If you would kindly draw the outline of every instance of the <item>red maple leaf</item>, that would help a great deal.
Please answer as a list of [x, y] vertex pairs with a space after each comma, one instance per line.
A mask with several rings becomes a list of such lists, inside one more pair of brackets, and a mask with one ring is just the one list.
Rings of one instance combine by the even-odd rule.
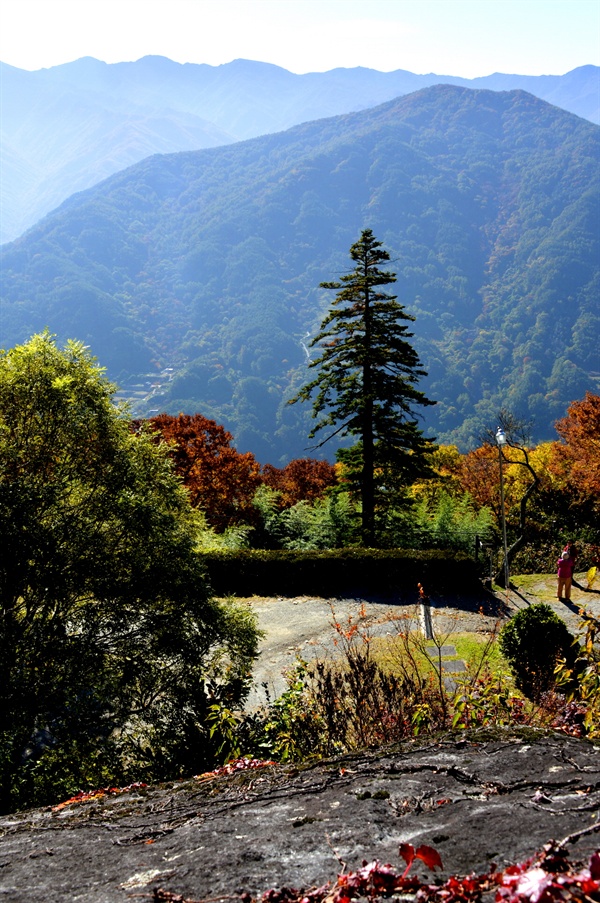
[[404, 878], [408, 873], [412, 864], [415, 859], [420, 859], [430, 870], [434, 871], [436, 866], [443, 870], [442, 860], [438, 852], [433, 848], [427, 845], [421, 845], [416, 851], [413, 844], [401, 843], [399, 847], [399, 854], [407, 864], [407, 866], [402, 876]]

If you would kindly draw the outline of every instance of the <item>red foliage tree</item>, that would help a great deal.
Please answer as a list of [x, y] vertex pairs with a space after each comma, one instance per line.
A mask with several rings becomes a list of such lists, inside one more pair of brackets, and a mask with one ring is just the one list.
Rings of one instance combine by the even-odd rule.
[[293, 460], [281, 469], [269, 464], [265, 465], [262, 470], [262, 480], [269, 487], [282, 493], [279, 501], [282, 508], [291, 507], [301, 500], [312, 501], [323, 496], [328, 488], [337, 484], [336, 470], [334, 466], [325, 461], [307, 458]]
[[[220, 531], [234, 524], [252, 523], [255, 517], [255, 510], [252, 504], [253, 495], [260, 484], [260, 466], [251, 453], [239, 453], [231, 444], [234, 437], [223, 427], [199, 414], [174, 416], [161, 414], [146, 421], [152, 430], [167, 443], [176, 470], [189, 492], [191, 504], [203, 510], [210, 525]], [[142, 421], [136, 421], [134, 425], [139, 426]]]
[[470, 494], [478, 508], [489, 507], [498, 519], [500, 514], [499, 505], [499, 469], [497, 449], [490, 445], [484, 445], [465, 454], [460, 464], [459, 473], [459, 479], [462, 489]]

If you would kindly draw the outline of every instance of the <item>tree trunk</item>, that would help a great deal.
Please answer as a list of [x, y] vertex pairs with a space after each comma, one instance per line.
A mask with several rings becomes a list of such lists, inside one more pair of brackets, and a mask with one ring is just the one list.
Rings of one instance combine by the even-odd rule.
[[364, 267], [365, 286], [364, 295], [365, 358], [363, 365], [363, 416], [362, 433], [363, 455], [362, 482], [361, 492], [362, 500], [362, 541], [364, 547], [373, 547], [375, 543], [375, 526], [374, 469], [373, 403], [371, 364], [372, 327], [371, 320], [370, 297], [368, 283], [368, 266], [365, 258]]

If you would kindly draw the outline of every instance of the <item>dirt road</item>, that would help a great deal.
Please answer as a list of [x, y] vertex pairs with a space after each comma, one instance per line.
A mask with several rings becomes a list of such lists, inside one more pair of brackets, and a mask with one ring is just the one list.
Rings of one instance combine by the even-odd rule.
[[[259, 627], [265, 634], [260, 646], [260, 654], [254, 670], [256, 685], [249, 700], [250, 707], [266, 702], [267, 693], [272, 700], [286, 688], [284, 673], [300, 658], [308, 661], [314, 658], [335, 655], [337, 634], [334, 625], [336, 621], [341, 627], [357, 622], [373, 636], [396, 635], [400, 629], [419, 629], [419, 606], [416, 598], [411, 602], [398, 596], [385, 598], [326, 599], [313, 597], [279, 598], [255, 597], [245, 600], [257, 615]], [[504, 604], [484, 592], [479, 596], [466, 595], [452, 600], [433, 596], [431, 600], [434, 629], [441, 634], [480, 630], [484, 632], [490, 631], [499, 617], [504, 617]]]

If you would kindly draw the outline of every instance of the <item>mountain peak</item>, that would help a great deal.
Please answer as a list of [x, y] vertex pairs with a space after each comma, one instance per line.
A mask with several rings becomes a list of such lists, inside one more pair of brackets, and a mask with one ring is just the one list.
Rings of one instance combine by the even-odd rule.
[[600, 275], [597, 212], [599, 181], [600, 128], [522, 91], [496, 92], [439, 84], [366, 110], [297, 125], [288, 130], [224, 147], [152, 156], [71, 199], [3, 252], [0, 270], [2, 305], [0, 343], [7, 348], [46, 326], [61, 337], [85, 340], [142, 415], [151, 409], [205, 414], [233, 432], [238, 449], [275, 463], [305, 455], [311, 412], [284, 405], [306, 378], [306, 349], [330, 301], [317, 286], [346, 272], [349, 248], [364, 228], [371, 228], [392, 256], [399, 298], [414, 319], [415, 346], [429, 375], [421, 388], [439, 404], [428, 411], [425, 426], [441, 441], [469, 446], [503, 407], [534, 423], [534, 440], [547, 439], [570, 401], [595, 388], [596, 346], [588, 339], [600, 329], [594, 285]]

